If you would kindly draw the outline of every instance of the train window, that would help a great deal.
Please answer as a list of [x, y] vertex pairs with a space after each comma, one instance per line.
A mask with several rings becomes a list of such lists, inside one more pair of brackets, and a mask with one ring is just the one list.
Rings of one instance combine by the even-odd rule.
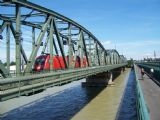
[[45, 58], [37, 58], [35, 62], [35, 64], [43, 65], [45, 62]]

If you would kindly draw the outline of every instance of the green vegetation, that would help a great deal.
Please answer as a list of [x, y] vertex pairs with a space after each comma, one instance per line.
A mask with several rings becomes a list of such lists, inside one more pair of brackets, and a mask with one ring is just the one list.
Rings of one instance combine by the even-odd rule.
[[134, 62], [134, 61], [131, 57], [131, 59], [127, 61], [128, 63], [127, 67], [131, 68], [133, 66]]
[[[12, 65], [16, 65], [16, 64], [13, 60], [10, 64], [10, 67]], [[7, 62], [6, 63], [5, 61], [4, 66], [7, 66]]]

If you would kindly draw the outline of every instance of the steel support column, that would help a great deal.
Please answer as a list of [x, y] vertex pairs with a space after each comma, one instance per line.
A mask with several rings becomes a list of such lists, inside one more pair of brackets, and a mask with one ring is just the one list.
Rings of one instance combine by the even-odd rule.
[[91, 38], [89, 36], [89, 65], [92, 66], [92, 62], [91, 53]]
[[69, 38], [68, 43], [68, 68], [72, 68], [72, 57], [73, 55], [72, 48], [71, 35], [71, 24], [69, 22], [68, 30], [68, 34]]
[[21, 12], [20, 5], [18, 4], [16, 4], [16, 37], [15, 35], [16, 39], [16, 76], [20, 76], [21, 72], [21, 38], [20, 40], [21, 36], [21, 29], [20, 31], [21, 25]]
[[35, 44], [35, 29], [36, 28], [32, 27], [32, 50], [34, 50]]
[[80, 32], [80, 40], [79, 38], [80, 42], [80, 63], [81, 67], [83, 67], [83, 63], [84, 59], [83, 54], [84, 50], [83, 41], [83, 35], [81, 30]]
[[98, 49], [97, 42], [95, 40], [96, 44], [95, 42], [96, 45], [95, 48], [96, 46], [95, 51], [96, 49], [96, 54], [98, 62], [99, 67], [100, 66], [100, 62]]
[[82, 37], [82, 43], [84, 50], [83, 48], [85, 55], [85, 56], [87, 60], [87, 65], [90, 66], [89, 63], [88, 55], [86, 47], [86, 43], [85, 43], [83, 31], [81, 31]]
[[10, 23], [8, 23], [6, 29], [6, 47], [7, 45], [6, 49], [7, 53], [6, 52], [7, 60], [7, 69], [10, 73]]
[[53, 35], [53, 18], [51, 19], [50, 28], [50, 35], [49, 33], [50, 39], [50, 71], [53, 71], [53, 66], [54, 68], [53, 63], [53, 40], [54, 42]]
[[[27, 64], [27, 60], [28, 62], [27, 57], [23, 48], [22, 45], [20, 45], [21, 53], [24, 59], [26, 64]], [[15, 39], [15, 43], [16, 41], [16, 32], [11, 22], [10, 27], [10, 28]]]

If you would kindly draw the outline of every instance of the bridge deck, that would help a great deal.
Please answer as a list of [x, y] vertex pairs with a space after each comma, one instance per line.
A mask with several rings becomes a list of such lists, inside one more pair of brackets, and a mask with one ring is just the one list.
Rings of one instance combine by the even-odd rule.
[[107, 87], [98, 95], [88, 104], [78, 113], [71, 119], [73, 120], [114, 120], [116, 117], [117, 112], [121, 102], [121, 98], [122, 98], [126, 83], [129, 73], [130, 70], [128, 68], [126, 71], [117, 78], [116, 77], [115, 82], [114, 80], [115, 86], [111, 87]]
[[141, 78], [140, 69], [139, 67], [136, 67], [135, 71], [138, 76], [138, 77], [140, 81], [140, 83], [144, 97], [145, 100], [149, 111], [151, 120], [159, 120], [160, 118], [160, 113], [159, 115], [160, 111], [160, 87], [151, 80], [145, 73], [143, 81]]

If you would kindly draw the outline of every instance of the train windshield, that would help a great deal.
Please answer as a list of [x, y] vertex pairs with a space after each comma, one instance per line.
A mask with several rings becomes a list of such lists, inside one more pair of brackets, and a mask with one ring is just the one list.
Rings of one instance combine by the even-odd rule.
[[36, 65], [44, 65], [45, 61], [45, 58], [37, 58], [35, 62]]

